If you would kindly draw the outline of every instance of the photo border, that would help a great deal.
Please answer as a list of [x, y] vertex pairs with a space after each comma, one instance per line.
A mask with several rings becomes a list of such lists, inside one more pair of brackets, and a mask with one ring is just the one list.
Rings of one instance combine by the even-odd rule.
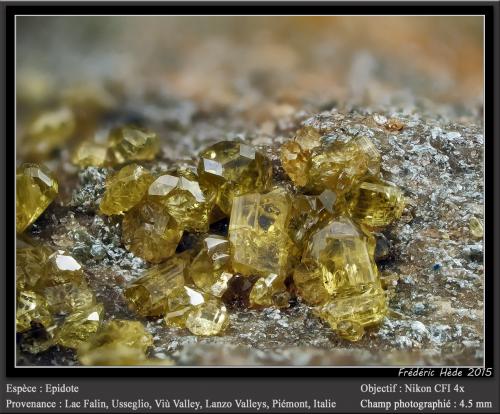
[[[154, 377], [200, 377], [219, 376], [242, 377], [288, 377], [292, 375], [300, 377], [397, 377], [400, 366], [356, 366], [350, 367], [338, 366], [173, 366], [123, 367], [15, 366], [15, 342], [8, 333], [15, 331], [15, 298], [7, 294], [15, 289], [14, 274], [15, 243], [6, 243], [7, 234], [16, 236], [15, 226], [14, 183], [16, 156], [12, 138], [15, 134], [15, 105], [7, 106], [7, 102], [15, 102], [15, 16], [20, 15], [159, 15], [322, 15], [484, 15], [484, 109], [485, 155], [484, 163], [485, 179], [485, 223], [495, 223], [485, 226], [484, 251], [485, 296], [484, 311], [484, 368], [494, 367], [494, 326], [498, 324], [498, 305], [500, 293], [493, 279], [500, 280], [498, 255], [499, 249], [498, 234], [499, 216], [498, 192], [499, 188], [498, 175], [499, 165], [494, 163], [495, 157], [499, 157], [498, 122], [493, 116], [498, 109], [498, 97], [493, 94], [498, 88], [498, 61], [493, 61], [494, 51], [498, 52], [498, 40], [493, 37], [494, 31], [498, 32], [498, 2], [464, 2], [459, 4], [446, 2], [361, 2], [188, 2], [153, 3], [149, 2], [96, 3], [92, 2], [38, 2], [34, 3], [22, 2], [4, 4], [6, 35], [6, 63], [5, 93], [6, 123], [4, 161], [6, 175], [4, 200], [6, 201], [5, 231], [1, 232], [6, 254], [4, 264], [5, 286], [4, 293], [6, 338], [5, 368], [8, 377], [90, 377], [94, 376], [117, 377], [127, 376]], [[429, 368], [439, 370], [441, 366], [412, 366], [403, 368]], [[465, 377], [467, 367], [449, 367], [462, 370]], [[495, 17], [497, 21], [496, 29], [493, 24]]]

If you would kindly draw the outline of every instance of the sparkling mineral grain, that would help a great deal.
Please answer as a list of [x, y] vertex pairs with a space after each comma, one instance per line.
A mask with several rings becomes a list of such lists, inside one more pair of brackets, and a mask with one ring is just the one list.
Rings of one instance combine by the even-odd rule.
[[187, 264], [184, 256], [180, 255], [173, 257], [164, 263], [152, 267], [147, 270], [142, 277], [136, 280], [125, 290], [124, 294], [138, 314], [145, 316], [159, 316], [163, 314], [169, 297], [173, 291], [183, 287], [185, 282], [185, 273]]
[[188, 230], [202, 232], [208, 230], [210, 213], [212, 208], [212, 201], [204, 195], [199, 185], [197, 176], [195, 172], [188, 169], [180, 169], [170, 174], [160, 175], [150, 186], [148, 192], [148, 197], [153, 200], [165, 206], [166, 210], [177, 222], [179, 226]]
[[254, 275], [267, 276], [271, 274], [283, 275], [287, 269], [291, 241], [288, 234], [288, 229], [291, 209], [290, 198], [284, 190], [276, 189], [266, 194], [253, 193], [235, 197], [232, 209], [229, 228], [229, 238], [231, 245], [231, 257], [233, 269], [237, 272], [247, 275]]
[[203, 248], [194, 259], [189, 268], [189, 275], [194, 284], [203, 291], [217, 297], [222, 297], [228, 287], [228, 282], [233, 276], [230, 266], [230, 245], [228, 240], [224, 237], [216, 235], [209, 235], [203, 239]]
[[83, 365], [136, 365], [146, 359], [146, 351], [153, 343], [153, 338], [145, 329], [143, 325], [139, 321], [119, 320], [112, 320], [101, 327], [95, 335], [91, 336], [89, 340], [81, 344], [78, 348], [77, 354], [80, 361]]
[[309, 151], [321, 145], [321, 139], [322, 135], [320, 131], [319, 131], [313, 127], [309, 126], [305, 126], [297, 131], [295, 135], [294, 140], [305, 150]]
[[16, 171], [16, 232], [21, 233], [35, 221], [53, 201], [58, 193], [58, 184], [52, 173], [44, 167], [33, 164], [24, 164]]
[[37, 282], [42, 276], [42, 267], [52, 252], [48, 249], [41, 246], [35, 247], [25, 247], [16, 249], [16, 288], [19, 290], [29, 290], [34, 288]]
[[402, 192], [395, 186], [386, 182], [377, 181], [375, 182], [363, 182], [353, 190], [353, 203], [351, 208], [353, 218], [359, 222], [370, 228], [381, 228], [390, 224], [394, 221], [400, 218], [405, 206], [405, 199]]
[[121, 214], [129, 210], [141, 201], [141, 200], [146, 193], [152, 181], [154, 180], [152, 175], [143, 167], [136, 164], [130, 164], [121, 169], [107, 180], [106, 185], [106, 190], [100, 205], [100, 213], [107, 215], [112, 215]]
[[229, 321], [228, 313], [226, 307], [221, 301], [214, 299], [205, 302], [191, 311], [186, 321], [186, 327], [194, 334], [200, 336], [209, 336], [216, 335], [224, 331], [228, 325]]
[[272, 174], [272, 167], [269, 159], [252, 147], [238, 142], [222, 141], [204, 150], [200, 155], [200, 160], [198, 166], [198, 172], [201, 186], [206, 191], [215, 195], [215, 202], [225, 214], [230, 214], [233, 197], [250, 192], [263, 192], [269, 187]]
[[172, 216], [168, 212], [165, 206], [156, 201], [147, 198], [125, 213], [122, 224], [122, 240], [126, 248], [133, 253], [149, 262], [156, 263], [160, 262], [174, 255], [178, 244], [183, 234], [183, 230]]
[[99, 328], [102, 322], [103, 312], [103, 304], [97, 304], [86, 308], [77, 310], [68, 316], [67, 316], [62, 325], [55, 333], [55, 342], [63, 346], [71, 348], [77, 348], [91, 337]]
[[377, 324], [384, 318], [387, 312], [387, 304], [384, 291], [379, 287], [373, 287], [360, 294], [354, 295], [340, 296], [315, 309], [316, 313], [329, 324], [331, 328], [335, 331], [342, 337], [351, 341], [358, 341], [363, 335], [365, 327]]
[[109, 152], [109, 161], [113, 164], [122, 164], [126, 162], [150, 160], [154, 159], [160, 148], [160, 143], [158, 135], [154, 132], [139, 128], [127, 126], [113, 129], [110, 133], [108, 138]]

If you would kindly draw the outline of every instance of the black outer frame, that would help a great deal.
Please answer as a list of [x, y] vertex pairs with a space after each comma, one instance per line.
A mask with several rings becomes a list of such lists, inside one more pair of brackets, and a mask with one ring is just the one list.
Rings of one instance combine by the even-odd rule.
[[[5, 195], [7, 214], [4, 221], [7, 231], [0, 233], [6, 247], [5, 274], [5, 323], [6, 327], [4, 359], [7, 377], [136, 377], [205, 377], [216, 376], [251, 377], [398, 377], [399, 367], [252, 367], [217, 367], [109, 368], [15, 367], [15, 342], [10, 333], [15, 331], [15, 319], [13, 313], [15, 298], [11, 293], [14, 289], [14, 243], [6, 244], [6, 235], [16, 237], [15, 220], [7, 221], [8, 216], [14, 218], [14, 185], [15, 151], [12, 139], [15, 133], [14, 105], [6, 106], [15, 101], [15, 16], [19, 14], [28, 15], [46, 14], [50, 15], [69, 14], [73, 15], [104, 14], [138, 15], [175, 14], [229, 15], [233, 14], [308, 15], [485, 15], [485, 21], [485, 173], [485, 221], [488, 225], [485, 230], [485, 367], [498, 366], [498, 334], [493, 327], [498, 325], [498, 304], [500, 297], [499, 257], [494, 255], [494, 251], [499, 252], [499, 227], [500, 223], [499, 180], [500, 163], [495, 165], [495, 158], [500, 159], [499, 126], [494, 116], [499, 107], [498, 98], [499, 76], [498, 54], [494, 62], [494, 52], [498, 53], [499, 2], [463, 2], [459, 3], [439, 2], [316, 2], [268, 2], [171, 2], [167, 3], [135, 2], [110, 3], [100, 2], [74, 2], [62, 4], [62, 2], [28, 2], [3, 4], [5, 12], [6, 42], [6, 60], [5, 96], [6, 114], [5, 155], [6, 176], [8, 180], [8, 191]], [[465, 378], [468, 372], [467, 368], [457, 368]], [[433, 368], [435, 377], [439, 376], [440, 367]]]

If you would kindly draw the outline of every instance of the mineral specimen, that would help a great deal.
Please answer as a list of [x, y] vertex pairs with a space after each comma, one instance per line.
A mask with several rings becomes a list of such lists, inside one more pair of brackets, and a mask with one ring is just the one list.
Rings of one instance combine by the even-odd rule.
[[286, 141], [281, 147], [281, 162], [284, 169], [290, 178], [297, 186], [302, 187], [306, 185], [308, 181], [308, 176], [310, 164], [310, 159], [308, 151], [303, 150], [301, 146], [295, 141]]
[[171, 258], [167, 262], [154, 266], [147, 270], [143, 276], [136, 280], [125, 290], [124, 295], [130, 302], [132, 306], [140, 315], [147, 316], [159, 316], [164, 314], [168, 298], [174, 291], [183, 287], [185, 283], [185, 275], [187, 263], [184, 256], [180, 255]]
[[226, 215], [231, 212], [233, 197], [251, 192], [263, 192], [269, 187], [272, 174], [272, 167], [269, 159], [251, 146], [237, 142], [222, 141], [204, 150], [200, 155], [198, 170], [200, 184], [205, 191], [215, 195], [215, 202]]
[[372, 229], [384, 227], [390, 224], [394, 221], [400, 218], [405, 206], [405, 201], [402, 191], [390, 183], [378, 181], [374, 182], [368, 182], [364, 181], [353, 191], [352, 202], [353, 204], [351, 208], [353, 217], [359, 222]]
[[469, 225], [470, 233], [473, 237], [479, 239], [483, 238], [483, 232], [484, 234], [483, 226], [482, 222], [476, 217], [472, 216], [469, 221]]
[[106, 145], [100, 143], [89, 141], [84, 141], [78, 147], [73, 155], [72, 160], [73, 164], [77, 165], [82, 168], [92, 166], [97, 167], [101, 167], [105, 165], [107, 161], [107, 153], [108, 149]]
[[150, 186], [148, 192], [148, 197], [164, 206], [167, 212], [175, 219], [179, 226], [188, 230], [204, 232], [208, 230], [210, 213], [212, 208], [212, 201], [204, 195], [199, 185], [196, 173], [186, 168], [175, 170], [170, 174], [160, 175]]
[[194, 335], [207, 336], [216, 335], [222, 332], [226, 329], [229, 320], [227, 310], [224, 304], [222, 304], [219, 300], [211, 299], [193, 309], [189, 314], [186, 321], [186, 326]]
[[370, 287], [360, 295], [341, 295], [321, 306], [315, 309], [316, 313], [328, 323], [332, 329], [338, 332], [340, 336], [352, 341], [357, 341], [362, 337], [365, 327], [376, 324], [381, 321], [387, 312], [387, 306], [385, 292], [379, 287]]
[[135, 127], [127, 126], [113, 129], [110, 133], [108, 138], [109, 152], [109, 159], [112, 164], [122, 164], [126, 162], [150, 160], [154, 159], [159, 150], [160, 143], [159, 138], [156, 133]]
[[143, 324], [137, 321], [119, 320], [113, 320], [103, 325], [88, 341], [82, 343], [77, 350], [78, 358], [83, 365], [137, 365], [146, 360], [146, 351], [153, 343], [153, 337], [145, 330]]
[[53, 201], [58, 193], [58, 184], [52, 173], [44, 167], [33, 164], [24, 164], [16, 171], [16, 232], [21, 233], [35, 221]]
[[157, 263], [162, 261], [172, 256], [175, 252], [183, 233], [183, 229], [179, 225], [177, 221], [169, 214], [166, 207], [158, 202], [147, 198], [125, 213], [122, 224], [122, 240], [127, 249], [142, 258], [150, 262]]
[[33, 247], [16, 248], [16, 286], [17, 290], [29, 290], [34, 288], [37, 282], [42, 275], [41, 266], [45, 263], [52, 252], [48, 249], [41, 246]]
[[274, 306], [279, 307], [288, 307], [290, 296], [286, 288], [284, 281], [285, 278], [276, 274], [269, 274], [269, 275], [259, 278], [254, 285], [250, 293], [249, 299], [250, 301], [250, 305], [256, 307], [270, 307]]
[[32, 291], [19, 291], [17, 297], [16, 324], [16, 332], [22, 332], [30, 329], [32, 322], [37, 322], [45, 327], [49, 327], [52, 324], [53, 320], [51, 315], [47, 308], [46, 302], [42, 296]]
[[53, 151], [63, 146], [66, 142], [75, 132], [76, 122], [73, 112], [68, 107], [62, 107], [55, 110], [42, 113], [34, 119], [28, 128], [26, 137], [24, 141], [22, 150], [27, 153], [28, 158], [38, 160], [46, 158]]
[[229, 238], [231, 245], [231, 262], [234, 270], [246, 275], [255, 275], [266, 276], [270, 274], [283, 275], [287, 270], [289, 249], [291, 241], [288, 235], [288, 228], [291, 210], [290, 198], [284, 189], [277, 189], [265, 194], [253, 193], [235, 197], [232, 208], [229, 229]]
[[203, 239], [203, 248], [193, 260], [189, 268], [189, 275], [194, 284], [203, 291], [217, 297], [221, 297], [227, 289], [229, 280], [233, 277], [230, 265], [230, 247], [229, 242], [225, 237], [214, 235], [209, 235]]
[[183, 286], [176, 289], [169, 294], [164, 312], [164, 320], [166, 325], [181, 328], [186, 327], [186, 322], [191, 312], [197, 307], [205, 302], [206, 298], [202, 292], [187, 286]]
[[131, 164], [124, 167], [109, 178], [106, 184], [106, 190], [100, 205], [100, 213], [107, 215], [113, 215], [122, 214], [138, 204], [146, 193], [151, 183], [154, 179], [152, 175], [143, 167], [136, 164]]
[[[339, 217], [333, 219], [323, 227], [314, 232], [306, 244], [302, 259], [303, 264], [312, 266], [314, 270], [310, 278], [317, 281], [317, 289], [325, 288], [332, 296], [340, 293], [351, 294], [361, 293], [369, 287], [379, 283], [377, 268], [374, 259], [375, 239], [356, 225], [348, 217]], [[302, 273], [299, 277], [300, 283], [304, 287], [308, 285], [312, 288], [312, 284], [306, 284]], [[316, 274], [317, 270], [321, 273], [321, 278]]]
[[73, 313], [66, 317], [61, 327], [56, 331], [54, 340], [58, 344], [71, 348], [77, 348], [91, 337], [99, 328], [102, 322], [103, 312], [103, 308], [102, 304], [96, 304], [87, 308], [79, 309]]

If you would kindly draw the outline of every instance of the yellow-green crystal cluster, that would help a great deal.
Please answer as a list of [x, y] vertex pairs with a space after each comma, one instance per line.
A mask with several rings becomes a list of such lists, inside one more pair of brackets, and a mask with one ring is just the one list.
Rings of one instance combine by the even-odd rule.
[[54, 345], [76, 348], [96, 332], [102, 321], [103, 313], [103, 308], [101, 304], [97, 303], [94, 294], [88, 285], [81, 265], [70, 255], [62, 251], [51, 252], [48, 248], [41, 246], [33, 246], [16, 249], [16, 285], [17, 295], [16, 330], [21, 333], [31, 329], [34, 325], [41, 325], [47, 334], [46, 340], [37, 344], [37, 353]]
[[51, 204], [58, 194], [58, 182], [50, 171], [44, 167], [34, 164], [24, 164], [16, 170], [16, 232], [20, 233], [27, 229], [44, 211]]

